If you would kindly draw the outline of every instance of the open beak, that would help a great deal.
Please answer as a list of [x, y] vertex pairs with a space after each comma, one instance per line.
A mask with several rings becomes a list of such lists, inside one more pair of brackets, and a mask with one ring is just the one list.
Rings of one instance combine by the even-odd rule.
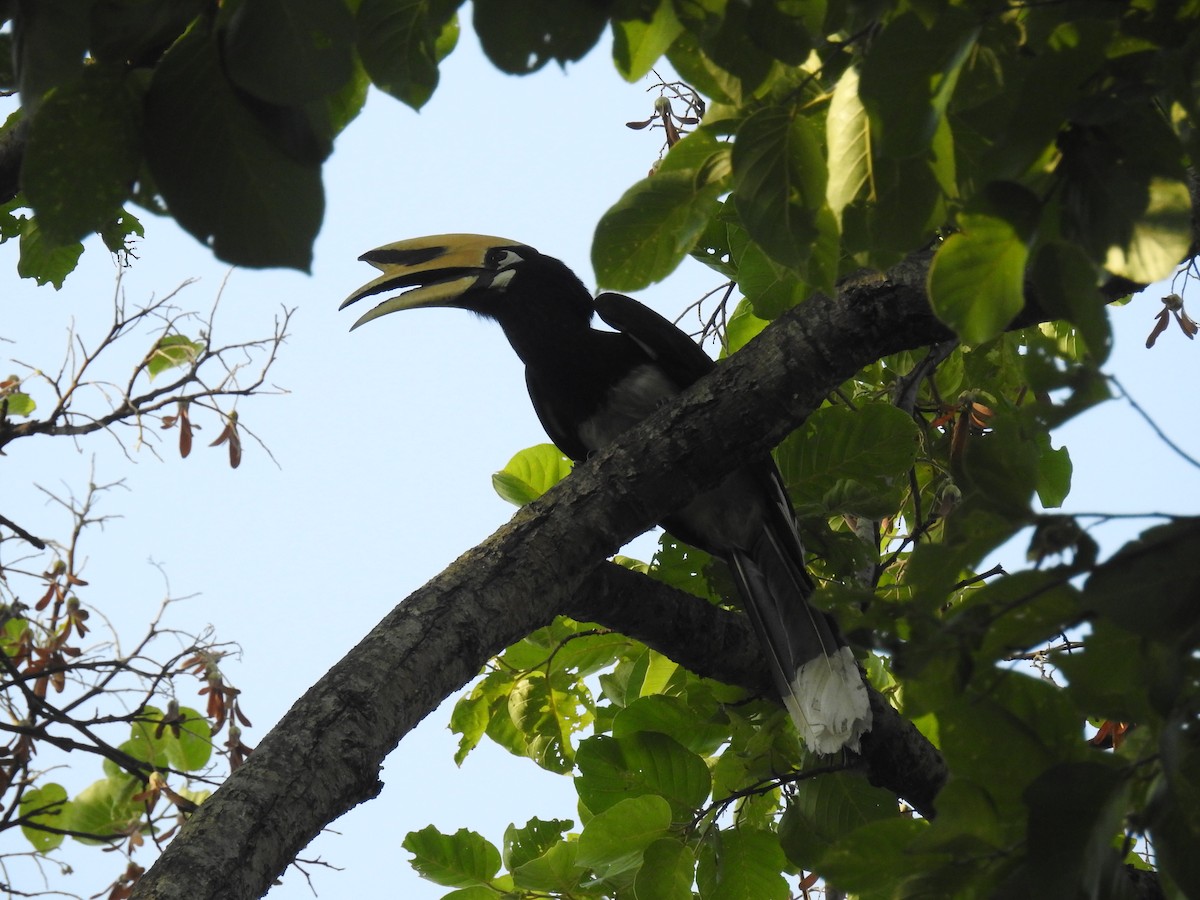
[[485, 257], [490, 248], [516, 243], [501, 238], [469, 234], [451, 234], [417, 238], [386, 245], [367, 252], [358, 258], [377, 268], [382, 274], [350, 295], [338, 309], [342, 309], [365, 297], [397, 290], [402, 292], [386, 299], [359, 317], [350, 330], [355, 329], [367, 322], [396, 311], [426, 307], [463, 307], [465, 294], [473, 288], [487, 288], [495, 272], [485, 266]]

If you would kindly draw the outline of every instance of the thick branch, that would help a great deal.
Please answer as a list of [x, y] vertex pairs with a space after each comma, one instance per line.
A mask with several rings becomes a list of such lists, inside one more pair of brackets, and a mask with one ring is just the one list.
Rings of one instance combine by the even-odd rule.
[[294, 705], [252, 756], [195, 815], [136, 888], [135, 899], [258, 897], [326, 823], [379, 792], [378, 770], [383, 758], [424, 716], [476, 674], [488, 658], [553, 618], [601, 561], [691, 495], [718, 482], [727, 470], [782, 440], [835, 387], [880, 356], [948, 339], [952, 334], [931, 315], [924, 293], [926, 259], [910, 261], [889, 274], [846, 284], [835, 299], [817, 296], [778, 321], [710, 376], [585, 464], [546, 496], [518, 512], [510, 522], [407, 599]]

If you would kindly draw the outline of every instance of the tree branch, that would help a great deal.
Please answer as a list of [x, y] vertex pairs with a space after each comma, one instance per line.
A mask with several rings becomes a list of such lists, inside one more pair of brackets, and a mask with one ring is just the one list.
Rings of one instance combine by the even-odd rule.
[[[290, 709], [249, 759], [196, 813], [133, 892], [137, 900], [259, 897], [326, 823], [380, 792], [379, 767], [385, 756], [428, 713], [477, 674], [487, 659], [565, 610], [600, 562], [697, 492], [717, 483], [729, 470], [781, 441], [832, 389], [881, 356], [950, 339], [953, 334], [931, 314], [924, 292], [929, 254], [911, 258], [888, 273], [848, 280], [833, 299], [818, 295], [781, 318], [707, 378], [575, 470], [572, 475], [399, 605]], [[897, 748], [867, 744], [868, 766]], [[671, 647], [677, 658], [685, 655], [688, 636]]]

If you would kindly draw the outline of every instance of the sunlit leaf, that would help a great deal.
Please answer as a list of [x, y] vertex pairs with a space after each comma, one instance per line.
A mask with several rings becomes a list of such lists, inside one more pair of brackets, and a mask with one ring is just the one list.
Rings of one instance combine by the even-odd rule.
[[147, 356], [146, 367], [151, 379], [169, 369], [190, 366], [204, 350], [205, 346], [202, 342], [194, 341], [182, 334], [167, 334], [160, 338]]
[[553, 444], [539, 444], [521, 451], [514, 455], [502, 470], [493, 474], [492, 479], [494, 489], [501, 498], [517, 506], [522, 506], [538, 498], [570, 473], [572, 464]]
[[660, 0], [651, 21], [644, 21], [638, 18], [622, 19], [613, 21], [613, 56], [618, 70], [627, 81], [635, 82], [645, 76], [671, 45], [683, 27], [676, 16], [671, 0]]
[[930, 269], [928, 287], [931, 302], [938, 317], [957, 332], [967, 343], [980, 343], [998, 335], [1015, 317], [1024, 305], [1024, 271], [1029, 249], [1011, 224], [1003, 219], [981, 214], [964, 214], [960, 219], [961, 231], [950, 236], [939, 250]]
[[21, 824], [22, 833], [38, 853], [46, 853], [59, 847], [63, 842], [65, 835], [39, 829], [36, 825], [40, 824], [59, 829], [65, 828], [62, 823], [68, 805], [66, 789], [55, 783], [48, 783], [43, 785], [26, 789], [21, 796], [20, 805], [20, 816], [26, 821]]
[[402, 847], [414, 855], [411, 864], [423, 877], [447, 887], [465, 888], [488, 884], [500, 869], [501, 859], [499, 850], [480, 835], [466, 829], [460, 829], [452, 835], [444, 834], [431, 825], [419, 831], [409, 832], [402, 842]]

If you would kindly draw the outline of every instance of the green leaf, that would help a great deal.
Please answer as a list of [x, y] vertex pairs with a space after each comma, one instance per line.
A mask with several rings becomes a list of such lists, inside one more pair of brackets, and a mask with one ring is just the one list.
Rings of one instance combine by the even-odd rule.
[[560, 841], [551, 846], [540, 856], [512, 869], [514, 885], [529, 890], [564, 896], [587, 896], [578, 890], [580, 883], [587, 870], [576, 862], [579, 844], [575, 841]]
[[1091, 624], [1090, 633], [1084, 637], [1083, 651], [1060, 655], [1054, 662], [1068, 680], [1067, 693], [1085, 715], [1125, 722], [1150, 722], [1156, 717], [1151, 704], [1151, 696], [1166, 693], [1160, 689], [1165, 673], [1172, 668], [1161, 645], [1149, 643], [1136, 634], [1118, 627], [1106, 618], [1099, 618]]
[[170, 48], [156, 69], [146, 100], [146, 156], [156, 183], [176, 220], [196, 238], [209, 245], [220, 259], [235, 264], [256, 267], [285, 265], [307, 271], [311, 260], [312, 244], [323, 217], [324, 199], [318, 162], [303, 162], [281, 149], [279, 136], [274, 134], [244, 105], [224, 75], [216, 41], [195, 29]]
[[1029, 810], [1027, 847], [1029, 859], [1010, 886], [1024, 885], [1027, 889], [1009, 895], [1072, 896], [1105, 896], [1107, 886], [1116, 884], [1125, 876], [1121, 856], [1113, 845], [1114, 838], [1123, 832], [1129, 790], [1126, 778], [1112, 766], [1090, 761], [1057, 765], [1046, 770], [1026, 790], [1024, 798]]
[[20, 257], [17, 270], [21, 277], [34, 279], [38, 285], [53, 284], [56, 290], [60, 289], [67, 275], [75, 269], [84, 250], [82, 243], [59, 244], [46, 236], [36, 218], [23, 222], [20, 241]]
[[169, 369], [180, 367], [190, 366], [205, 349], [205, 345], [180, 334], [168, 334], [160, 338], [147, 356], [146, 367], [151, 379]]
[[921, 437], [912, 418], [888, 403], [867, 403], [854, 410], [838, 406], [819, 409], [778, 448], [776, 458], [797, 510], [800, 515], [850, 513], [865, 515], [886, 514], [895, 510], [898, 479], [914, 464]]
[[747, 242], [738, 255], [737, 277], [738, 285], [752, 305], [755, 316], [765, 321], [773, 320], [786, 311], [806, 299], [810, 289], [796, 274], [795, 270], [774, 261], [755, 243]]
[[1148, 198], [1144, 210], [1137, 212], [1131, 224], [1131, 232], [1126, 243], [1110, 245], [1104, 262], [1106, 270], [1135, 282], [1148, 284], [1170, 276], [1187, 256], [1191, 240], [1190, 228], [1192, 209], [1190, 195], [1186, 184], [1178, 180], [1159, 178], [1152, 178], [1148, 188]]
[[1137, 539], [1128, 543], [1094, 572], [1085, 585], [1085, 603], [1127, 631], [1167, 643], [1195, 641], [1200, 625], [1200, 606], [1194, 601], [1200, 594], [1200, 569], [1194, 563], [1200, 556], [1200, 518], [1184, 518], [1147, 530]]
[[897, 816], [896, 799], [888, 791], [871, 786], [862, 776], [850, 773], [834, 773], [798, 783], [780, 823], [779, 837], [780, 843], [789, 860], [803, 869], [812, 870], [823, 854], [843, 836], [868, 823]]
[[733, 828], [720, 831], [720, 840], [710, 847], [706, 845], [700, 857], [697, 878], [701, 900], [786, 900], [790, 895], [787, 883], [781, 873], [787, 864], [777, 836], [769, 831], [747, 828]]
[[1052, 315], [1071, 322], [1077, 327], [1085, 342], [1094, 363], [1101, 364], [1108, 358], [1112, 340], [1108, 315], [1098, 290], [1099, 272], [1081, 248], [1074, 244], [1054, 240], [1039, 247], [1029, 273], [1035, 287], [1039, 302]]
[[637, 873], [633, 887], [635, 897], [657, 900], [693, 900], [692, 886], [695, 880], [696, 860], [691, 848], [674, 837], [664, 837], [650, 844], [643, 853], [643, 862]]
[[61, 845], [65, 836], [41, 830], [35, 824], [41, 824], [56, 828], [63, 828], [61, 821], [69, 807], [67, 791], [60, 784], [48, 783], [43, 785], [25, 790], [21, 797], [20, 806], [20, 816], [26, 821], [21, 824], [21, 831], [38, 853], [50, 852]]
[[536, 71], [552, 59], [562, 64], [582, 58], [598, 41], [608, 22], [607, 9], [597, 4], [562, 3], [557, 0], [474, 0], [473, 23], [485, 54], [502, 71], [513, 74], [526, 74]]
[[0, 646], [6, 655], [11, 658], [19, 653], [24, 642], [24, 638], [31, 628], [30, 620], [17, 616], [9, 617], [0, 631]]
[[483, 692], [477, 686], [472, 692], [459, 698], [452, 711], [449, 726], [452, 732], [461, 736], [454, 757], [456, 765], [461, 766], [466, 757], [478, 744], [485, 733], [491, 714], [491, 708], [494, 698]]
[[357, 14], [358, 46], [365, 68], [378, 87], [415, 109], [420, 109], [431, 97], [439, 81], [439, 63], [456, 46], [459, 30], [457, 15], [458, 0], [363, 0]]
[[859, 72], [852, 65], [843, 74], [834, 87], [827, 116], [826, 128], [829, 168], [826, 198], [841, 228], [843, 210], [869, 185], [871, 169], [871, 148], [870, 125], [866, 110], [859, 96]]
[[672, 272], [695, 245], [718, 207], [717, 198], [723, 189], [721, 183], [698, 183], [700, 173], [685, 171], [666, 171], [657, 173], [634, 184], [600, 219], [593, 239], [592, 260], [599, 281], [603, 286], [616, 290], [636, 290], [662, 279]]
[[592, 720], [587, 703], [581, 700], [579, 692], [583, 689], [574, 680], [570, 683], [574, 690], [563, 689], [539, 671], [526, 673], [509, 694], [508, 711], [513, 723], [526, 739], [526, 754], [544, 768], [559, 773], [569, 772], [573, 766], [574, 752], [570, 738]]
[[960, 71], [979, 34], [977, 19], [965, 10], [946, 6], [929, 28], [916, 12], [903, 13], [890, 21], [873, 41], [871, 51], [864, 60], [860, 90], [862, 101], [869, 111], [878, 149], [886, 156], [897, 158], [914, 156], [928, 148], [945, 113]]
[[574, 821], [557, 819], [543, 820], [535, 817], [531, 819], [521, 829], [512, 824], [506, 829], [504, 837], [503, 864], [511, 871], [543, 855], [552, 847], [560, 842], [562, 835], [574, 826]]
[[85, 70], [83, 77], [50, 93], [33, 117], [21, 170], [21, 187], [46, 237], [58, 245], [71, 244], [103, 226], [118, 214], [142, 163], [140, 136], [141, 117], [138, 100], [130, 91], [123, 75], [95, 65]]
[[959, 217], [960, 231], [950, 236], [938, 251], [930, 268], [928, 286], [930, 301], [938, 317], [970, 344], [982, 343], [1000, 334], [1024, 306], [1024, 276], [1028, 247], [1013, 225], [1004, 219], [985, 214], [965, 213]]
[[1010, 841], [1022, 834], [1023, 791], [1050, 765], [1071, 760], [1086, 753], [1079, 718], [1063, 692], [1044, 681], [1013, 672], [989, 671], [988, 684], [971, 685], [959, 698], [943, 705], [937, 712], [941, 748], [954, 775], [968, 780], [986, 790], [999, 811], [999, 819], [1008, 830], [1005, 839]]
[[675, 14], [671, 0], [660, 0], [652, 18], [648, 22], [638, 18], [613, 19], [613, 57], [618, 71], [629, 82], [637, 82], [646, 75], [671, 45], [683, 28]]
[[132, 62], [138, 65], [145, 65], [159, 56], [164, 48], [168, 46], [184, 32], [191, 21], [203, 12], [206, 4], [205, 0], [93, 0], [90, 5], [90, 53], [101, 62], [124, 66]]
[[732, 154], [734, 203], [747, 232], [768, 254], [783, 265], [798, 267], [806, 264], [818, 235], [817, 214], [825, 203], [827, 171], [818, 134], [807, 118], [780, 107], [766, 107], [752, 114], [739, 126]]
[[499, 850], [479, 834], [465, 829], [460, 829], [452, 835], [443, 834], [431, 825], [419, 831], [409, 832], [401, 845], [414, 856], [410, 863], [423, 878], [448, 887], [465, 888], [489, 884], [500, 869], [501, 859]]
[[514, 455], [502, 470], [493, 474], [492, 479], [494, 489], [501, 498], [517, 506], [522, 506], [538, 498], [570, 473], [572, 463], [554, 444], [538, 444], [523, 450]]
[[711, 787], [711, 777], [705, 761], [668, 736], [654, 733], [638, 733], [619, 738], [596, 735], [581, 742], [575, 758], [580, 773], [576, 779], [576, 788], [581, 801], [594, 813], [602, 812], [624, 799], [652, 794], [665, 798], [670, 804], [676, 821], [688, 821], [698, 806], [707, 798]]
[[668, 802], [659, 796], [647, 795], [620, 800], [609, 808], [594, 815], [584, 828], [578, 842], [577, 863], [593, 870], [599, 878], [620, 884], [628, 882], [624, 877], [641, 867], [644, 850], [657, 840], [666, 837], [672, 823], [672, 809]]
[[59, 820], [58, 826], [68, 831], [95, 836], [86, 838], [74, 835], [76, 840], [86, 844], [106, 843], [119, 836], [126, 835], [146, 813], [144, 803], [132, 801], [132, 796], [141, 789], [141, 784], [126, 774], [113, 778], [109, 778], [95, 782], [79, 793], [65, 809]]
[[248, 0], [237, 5], [229, 19], [223, 43], [225, 69], [233, 83], [259, 99], [286, 106], [298, 106], [339, 90], [352, 75], [354, 22], [344, 0]]
[[[66, 84], [78, 77], [83, 67], [83, 58], [89, 42], [89, 18], [77, 0], [43, 0], [20, 10], [19, 40], [14, 41], [14, 61], [23, 106], [30, 111], [35, 109], [45, 93], [55, 86]], [[11, 18], [13, 12], [6, 10], [6, 18]]]
[[683, 698], [662, 694], [638, 697], [617, 713], [612, 723], [613, 737], [623, 737], [640, 732], [656, 732], [669, 735], [689, 750], [702, 756], [711, 756], [729, 737], [730, 729], [728, 723], [713, 720], [709, 717], [701, 717]]
[[1070, 490], [1073, 468], [1069, 452], [1065, 446], [1056, 449], [1051, 446], [1050, 435], [1046, 432], [1039, 432], [1035, 438], [1039, 451], [1038, 475], [1036, 488], [1041, 504], [1048, 509], [1061, 507]]
[[[830, 850], [820, 862], [817, 871], [841, 890], [869, 897], [890, 897], [896, 886], [907, 882], [907, 877], [928, 869], [948, 858], [930, 854], [913, 852], [909, 845], [926, 832], [929, 826], [925, 820], [897, 817], [870, 823], [854, 831]], [[870, 866], [862, 863], [867, 859], [871, 860]]]
[[36, 408], [36, 402], [27, 394], [19, 390], [5, 393], [0, 392], [0, 399], [5, 405], [5, 411], [7, 415], [26, 417], [32, 415]]

